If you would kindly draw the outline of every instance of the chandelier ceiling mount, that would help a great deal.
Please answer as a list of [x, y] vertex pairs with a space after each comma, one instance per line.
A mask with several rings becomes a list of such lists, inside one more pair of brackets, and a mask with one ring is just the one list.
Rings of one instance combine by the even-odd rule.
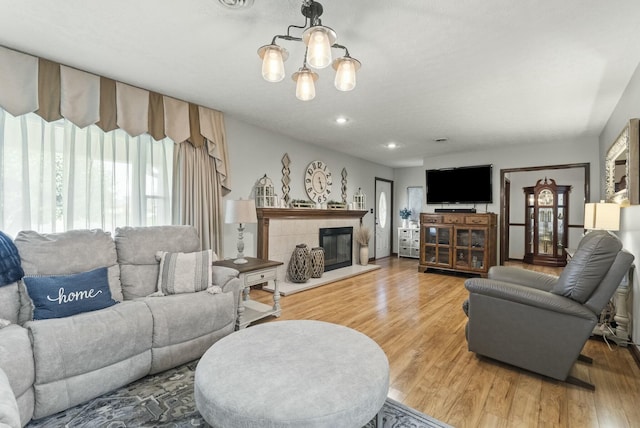
[[[258, 48], [258, 54], [262, 60], [262, 77], [269, 82], [280, 82], [285, 78], [284, 62], [289, 56], [288, 51], [275, 43], [278, 39], [303, 42], [306, 47], [302, 67], [291, 76], [296, 83], [296, 97], [304, 101], [313, 99], [315, 95], [315, 82], [320, 76], [309, 68], [320, 69], [327, 67], [331, 64], [336, 71], [334, 82], [335, 87], [341, 91], [349, 91], [355, 88], [356, 82], [356, 73], [362, 63], [349, 55], [348, 49], [344, 46], [336, 43], [337, 35], [333, 29], [322, 25], [320, 18], [323, 12], [323, 7], [319, 2], [312, 0], [303, 0], [301, 11], [306, 20], [303, 26], [292, 25], [288, 26], [286, 35], [275, 35], [270, 44]], [[332, 49], [341, 49], [345, 52], [343, 56], [332, 61]], [[291, 28], [302, 30], [301, 37], [291, 35]]]

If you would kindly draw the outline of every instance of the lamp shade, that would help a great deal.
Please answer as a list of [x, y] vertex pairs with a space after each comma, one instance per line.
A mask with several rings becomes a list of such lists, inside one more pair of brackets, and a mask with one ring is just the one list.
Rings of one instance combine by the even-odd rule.
[[293, 74], [292, 78], [296, 83], [296, 96], [299, 100], [306, 101], [314, 99], [316, 94], [315, 91], [315, 82], [319, 76], [317, 74], [306, 68], [302, 68], [297, 72]]
[[288, 56], [288, 52], [283, 48], [277, 45], [270, 45], [262, 46], [258, 51], [259, 56], [263, 59], [262, 68], [262, 75], [265, 80], [271, 82], [278, 82], [283, 80], [285, 76], [284, 61]]
[[354, 89], [356, 85], [356, 72], [360, 67], [360, 62], [350, 57], [342, 57], [335, 60], [333, 64], [333, 67], [336, 71], [334, 82], [336, 89], [343, 91], [349, 91]]
[[311, 27], [303, 33], [303, 40], [307, 46], [308, 50], [307, 62], [312, 67], [318, 69], [324, 68], [330, 65], [332, 60], [331, 46], [335, 43], [336, 37], [335, 33], [331, 28], [319, 25]]
[[585, 204], [584, 217], [584, 229], [598, 230], [618, 231], [620, 222], [620, 207], [618, 204], [601, 202], [599, 203], [589, 203]]
[[226, 202], [225, 219], [225, 223], [238, 223], [242, 224], [251, 223], [257, 223], [256, 209], [254, 200], [229, 200]]

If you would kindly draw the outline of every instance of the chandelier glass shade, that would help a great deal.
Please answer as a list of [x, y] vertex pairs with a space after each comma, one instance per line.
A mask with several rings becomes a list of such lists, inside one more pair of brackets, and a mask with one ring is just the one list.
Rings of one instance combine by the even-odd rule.
[[283, 80], [285, 76], [284, 61], [288, 56], [288, 52], [282, 47], [275, 45], [267, 45], [260, 48], [259, 55], [263, 58], [262, 69], [262, 75], [265, 80], [269, 82], [279, 82]]
[[[312, 0], [303, 0], [301, 13], [306, 17], [304, 26], [290, 25], [287, 30], [287, 34], [274, 36], [271, 44], [263, 46], [258, 49], [258, 54], [262, 60], [262, 77], [269, 82], [281, 82], [285, 76], [284, 62], [288, 57], [288, 51], [275, 43], [277, 39], [303, 42], [306, 46], [302, 67], [291, 76], [296, 83], [296, 97], [302, 101], [312, 100], [315, 96], [315, 82], [319, 75], [308, 68], [321, 69], [332, 65], [336, 73], [334, 81], [335, 87], [341, 91], [352, 91], [356, 85], [356, 73], [361, 65], [359, 61], [351, 57], [346, 47], [336, 43], [337, 36], [334, 30], [321, 24], [320, 17], [323, 11], [322, 4]], [[344, 49], [344, 56], [338, 58], [332, 62], [332, 50], [334, 49]], [[304, 30], [301, 37], [291, 36], [290, 31], [292, 27]]]
[[296, 96], [299, 100], [304, 101], [312, 100], [315, 96], [315, 82], [318, 78], [318, 74], [312, 71], [305, 67], [303, 67], [297, 72], [292, 75], [292, 79], [296, 82]]
[[360, 62], [350, 57], [347, 56], [336, 59], [333, 64], [333, 67], [336, 71], [334, 82], [336, 89], [343, 91], [350, 91], [354, 89], [356, 85], [356, 73], [360, 66]]
[[322, 26], [313, 26], [303, 32], [302, 38], [307, 47], [307, 63], [312, 67], [318, 69], [325, 68], [331, 64], [332, 57], [331, 46], [336, 42], [336, 33], [330, 28]]

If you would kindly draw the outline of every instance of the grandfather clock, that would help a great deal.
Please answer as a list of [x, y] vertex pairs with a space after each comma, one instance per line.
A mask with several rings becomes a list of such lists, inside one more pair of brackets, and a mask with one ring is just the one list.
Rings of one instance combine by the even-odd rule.
[[566, 185], [557, 185], [555, 180], [546, 178], [538, 180], [535, 186], [523, 188], [525, 195], [525, 211], [526, 215], [525, 226], [525, 253], [523, 263], [552, 266], [566, 266], [566, 256], [565, 249], [567, 245], [568, 231], [568, 209], [570, 186]]

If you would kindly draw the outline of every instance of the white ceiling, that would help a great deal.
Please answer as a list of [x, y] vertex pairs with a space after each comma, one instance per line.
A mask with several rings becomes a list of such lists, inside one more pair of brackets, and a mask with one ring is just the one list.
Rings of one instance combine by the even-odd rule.
[[[257, 49], [278, 34], [285, 34], [288, 25], [305, 23], [300, 8], [303, 0], [258, 0], [248, 9], [228, 9], [215, 0], [4, 0], [0, 17], [0, 45], [21, 51], [225, 112], [243, 121], [301, 140], [393, 167], [421, 165], [425, 156], [474, 150], [480, 147], [555, 142], [599, 135], [640, 60], [640, 0], [319, 0], [324, 7], [321, 23], [334, 29], [353, 57], [363, 62], [354, 92], [341, 92], [333, 89], [333, 68], [318, 70], [317, 97], [311, 102], [298, 102], [290, 75], [302, 65], [303, 45], [298, 42], [280, 42], [290, 53], [285, 81], [273, 84], [262, 80]], [[339, 114], [351, 118], [347, 126], [337, 126], [333, 121]], [[391, 151], [382, 146], [393, 140], [401, 147]], [[447, 136], [446, 144], [432, 141]]]

